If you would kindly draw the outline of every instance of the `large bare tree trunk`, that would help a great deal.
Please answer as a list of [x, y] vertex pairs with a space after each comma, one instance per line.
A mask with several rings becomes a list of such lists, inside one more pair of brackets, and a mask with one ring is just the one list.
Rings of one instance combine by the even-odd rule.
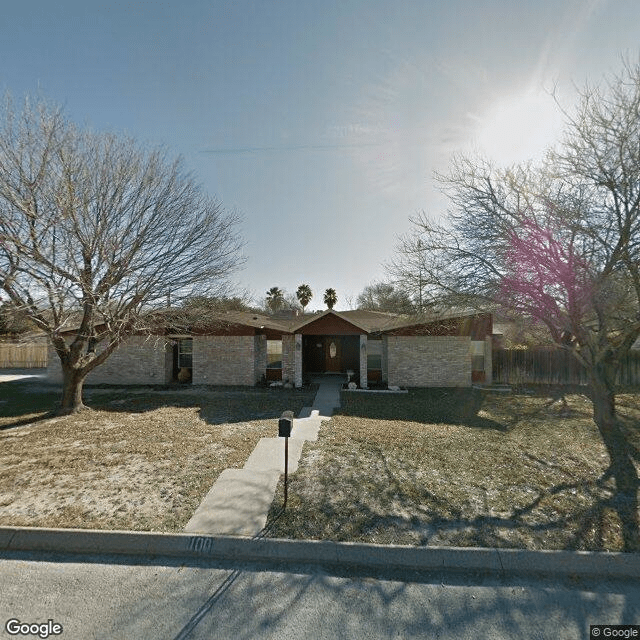
[[590, 378], [594, 420], [598, 428], [610, 458], [610, 471], [615, 480], [616, 492], [614, 503], [622, 524], [622, 531], [625, 551], [640, 551], [640, 524], [638, 495], [639, 487], [638, 475], [627, 439], [616, 416], [615, 407], [615, 393], [612, 381], [611, 371], [607, 365], [601, 365], [594, 368]]
[[82, 391], [86, 373], [81, 373], [75, 368], [63, 365], [63, 388], [62, 403], [58, 411], [58, 415], [66, 415], [79, 412], [86, 408], [82, 400]]

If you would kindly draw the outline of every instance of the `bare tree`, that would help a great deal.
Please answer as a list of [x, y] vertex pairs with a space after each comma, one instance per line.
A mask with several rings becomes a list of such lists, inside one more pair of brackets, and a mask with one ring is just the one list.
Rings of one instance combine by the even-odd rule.
[[[130, 139], [78, 129], [60, 111], [40, 101], [26, 101], [18, 113], [7, 98], [0, 123], [0, 285], [11, 301], [48, 335], [61, 362], [63, 375], [62, 414], [82, 410], [82, 387], [88, 373], [103, 363], [131, 332], [149, 329], [149, 311], [164, 304], [169, 293], [176, 302], [189, 295], [224, 295], [227, 276], [242, 263], [235, 215], [225, 211], [220, 203], [207, 197], [183, 168], [181, 160], [170, 160], [162, 150], [147, 150]], [[70, 330], [72, 338], [63, 337]]]
[[367, 310], [388, 312], [400, 314], [410, 314], [415, 312], [416, 308], [408, 293], [403, 289], [397, 285], [380, 282], [366, 286], [362, 292], [357, 296], [357, 308]]
[[192, 316], [196, 313], [206, 314], [211, 312], [216, 313], [222, 313], [230, 311], [247, 312], [258, 312], [257, 308], [251, 305], [250, 295], [245, 292], [238, 295], [227, 295], [214, 297], [197, 295], [183, 300], [181, 308], [187, 310], [187, 316]]
[[283, 305], [285, 309], [298, 312], [302, 311], [302, 306], [299, 301], [296, 294], [288, 292], [284, 292], [284, 301]]
[[500, 171], [485, 161], [458, 157], [448, 175], [440, 177], [454, 207], [448, 221], [439, 225], [422, 213], [413, 219], [416, 232], [400, 240], [398, 258], [391, 268], [397, 277], [415, 277], [417, 264], [430, 302], [506, 309], [544, 324], [558, 348], [569, 350], [586, 368], [590, 384], [594, 419], [610, 457], [609, 475], [616, 481], [616, 506], [622, 522], [625, 550], [639, 550], [638, 475], [634, 462], [640, 462], [640, 451], [628, 438], [615, 409], [615, 380], [621, 361], [640, 334], [640, 96], [640, 66], [625, 64], [623, 72], [611, 78], [606, 89], [587, 87], [582, 93], [578, 113], [569, 119], [564, 140], [541, 167], [522, 166]]

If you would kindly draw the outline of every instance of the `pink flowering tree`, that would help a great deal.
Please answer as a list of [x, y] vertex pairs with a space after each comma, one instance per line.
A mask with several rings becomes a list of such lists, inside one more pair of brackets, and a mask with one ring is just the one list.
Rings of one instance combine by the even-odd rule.
[[513, 313], [530, 317], [546, 325], [557, 345], [568, 346], [567, 336], [582, 337], [584, 324], [591, 311], [591, 302], [594, 291], [594, 285], [591, 278], [589, 264], [579, 255], [572, 238], [560, 240], [561, 232], [554, 233], [542, 227], [533, 220], [525, 219], [518, 228], [508, 231], [504, 256], [504, 273], [500, 281], [500, 304]]

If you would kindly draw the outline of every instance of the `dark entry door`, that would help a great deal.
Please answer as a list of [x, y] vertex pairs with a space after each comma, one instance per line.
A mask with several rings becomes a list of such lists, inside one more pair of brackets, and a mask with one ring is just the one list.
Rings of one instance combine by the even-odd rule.
[[341, 372], [341, 340], [337, 337], [325, 337], [325, 370], [328, 372]]

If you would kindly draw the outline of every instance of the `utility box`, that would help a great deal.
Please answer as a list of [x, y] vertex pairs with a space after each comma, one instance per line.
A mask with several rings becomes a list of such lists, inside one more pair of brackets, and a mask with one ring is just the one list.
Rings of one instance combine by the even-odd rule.
[[283, 437], [287, 438], [291, 436], [291, 434], [293, 423], [293, 411], [284, 411], [279, 420], [279, 437]]

